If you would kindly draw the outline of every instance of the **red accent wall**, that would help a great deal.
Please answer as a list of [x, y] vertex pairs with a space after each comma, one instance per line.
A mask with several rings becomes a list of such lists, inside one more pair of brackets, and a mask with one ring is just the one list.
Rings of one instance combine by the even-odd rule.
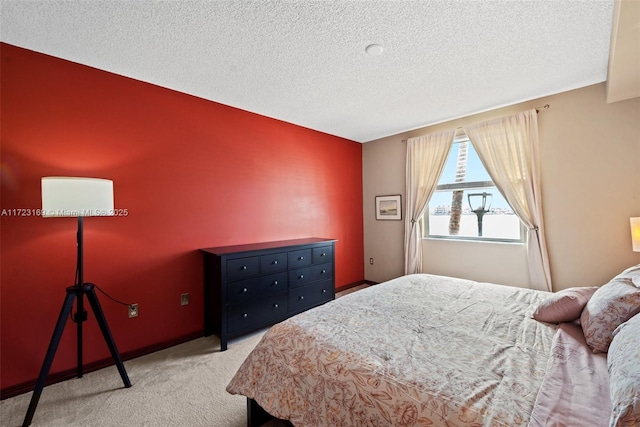
[[[127, 209], [128, 216], [84, 219], [85, 281], [95, 283], [119, 301], [139, 304], [140, 317], [129, 320], [126, 308], [98, 294], [120, 353], [141, 349], [203, 330], [202, 260], [197, 248], [307, 237], [336, 238], [336, 288], [363, 280], [362, 153], [358, 143], [6, 44], [1, 44], [1, 224], [0, 389], [36, 379], [65, 295], [64, 289], [74, 282], [76, 254], [76, 219], [24, 216], [41, 207], [40, 180], [42, 176], [86, 176], [113, 179], [116, 209]], [[68, 322], [51, 373], [75, 368], [75, 324]], [[85, 364], [110, 356], [92, 315], [85, 325]], [[180, 306], [180, 293], [190, 292], [191, 304]]]

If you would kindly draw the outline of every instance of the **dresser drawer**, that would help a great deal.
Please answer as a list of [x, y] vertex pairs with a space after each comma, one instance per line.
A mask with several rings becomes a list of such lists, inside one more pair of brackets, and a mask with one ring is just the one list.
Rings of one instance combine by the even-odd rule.
[[[272, 325], [302, 311], [334, 298], [335, 273], [335, 240], [311, 237], [298, 239], [241, 245], [201, 248], [204, 258], [204, 336], [215, 334], [220, 337], [220, 351], [226, 350], [229, 339]], [[289, 307], [292, 300], [294, 308]]]
[[286, 292], [287, 288], [287, 272], [273, 274], [240, 281], [232, 282], [228, 283], [228, 299], [230, 304], [239, 303], [254, 300], [263, 296], [273, 295], [277, 293]]
[[259, 257], [255, 256], [255, 257], [240, 258], [227, 260], [226, 266], [227, 268], [227, 280], [237, 280], [255, 276], [259, 274]]
[[326, 246], [313, 249], [312, 260], [313, 264], [317, 264], [328, 263], [333, 261], [333, 246]]
[[289, 311], [294, 312], [302, 311], [309, 307], [314, 306], [329, 301], [333, 299], [333, 291], [332, 293], [333, 283], [332, 279], [305, 286], [291, 289], [289, 293]]
[[260, 269], [261, 273], [270, 273], [287, 270], [287, 252], [278, 253], [265, 255], [260, 256]]
[[314, 265], [312, 266], [289, 271], [289, 287], [291, 288], [301, 286], [320, 280], [322, 280], [333, 277], [333, 264], [328, 263], [326, 264]]
[[255, 326], [256, 325], [264, 324], [273, 319], [278, 319], [286, 317], [288, 311], [287, 302], [288, 297], [286, 292], [278, 295], [273, 296], [249, 303], [238, 305], [233, 305], [229, 307], [228, 316], [228, 331], [231, 333]]
[[312, 249], [304, 249], [300, 250], [288, 252], [288, 260], [289, 268], [295, 268], [307, 266], [311, 265], [312, 257]]

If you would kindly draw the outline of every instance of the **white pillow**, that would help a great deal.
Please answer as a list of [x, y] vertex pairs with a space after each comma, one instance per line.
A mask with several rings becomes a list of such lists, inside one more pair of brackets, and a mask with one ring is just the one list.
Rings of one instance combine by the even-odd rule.
[[610, 375], [610, 395], [612, 406], [612, 410], [609, 427], [640, 426], [640, 313], [618, 327], [614, 332], [614, 336], [607, 355], [607, 362]]
[[634, 286], [640, 288], [640, 264], [633, 266], [628, 268], [618, 275], [617, 278], [628, 279], [632, 282]]

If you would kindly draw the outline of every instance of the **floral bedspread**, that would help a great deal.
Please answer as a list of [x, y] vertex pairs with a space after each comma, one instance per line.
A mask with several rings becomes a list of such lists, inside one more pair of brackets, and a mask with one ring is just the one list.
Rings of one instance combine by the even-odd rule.
[[543, 292], [431, 275], [409, 275], [364, 289], [298, 315], [272, 327], [248, 357], [227, 387], [227, 391], [254, 399], [266, 410], [276, 417], [289, 420], [297, 427], [344, 426], [527, 426], [545, 371], [556, 327], [530, 319], [535, 305], [549, 295]]

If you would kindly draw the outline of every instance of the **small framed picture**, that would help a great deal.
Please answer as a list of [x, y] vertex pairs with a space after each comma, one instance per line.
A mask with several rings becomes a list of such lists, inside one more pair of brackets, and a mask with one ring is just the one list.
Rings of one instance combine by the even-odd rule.
[[389, 196], [375, 196], [376, 220], [402, 220], [401, 211], [401, 195], [393, 195]]

